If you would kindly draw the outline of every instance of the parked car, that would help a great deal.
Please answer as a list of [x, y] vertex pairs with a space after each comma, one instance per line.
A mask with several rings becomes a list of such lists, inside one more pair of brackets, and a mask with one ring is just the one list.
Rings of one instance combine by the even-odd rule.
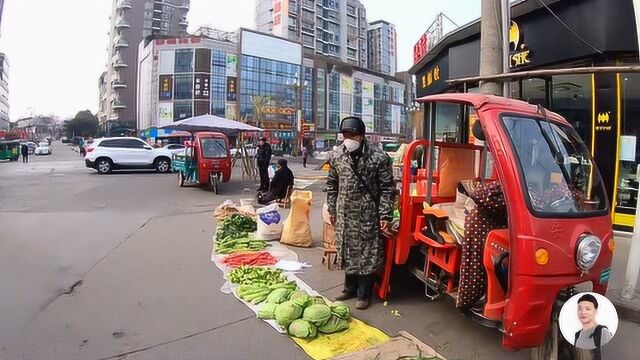
[[64, 137], [61, 137], [61, 142], [64, 144], [66, 144], [70, 142], [70, 141], [66, 136], [62, 136]]
[[92, 144], [86, 147], [87, 153], [85, 159], [86, 167], [97, 170], [101, 174], [106, 174], [119, 169], [154, 169], [160, 173], [171, 172], [171, 162], [172, 154], [168, 149], [160, 148], [155, 149], [139, 138], [129, 137], [117, 137], [115, 138], [106, 138], [94, 139]]
[[29, 151], [29, 155], [33, 155], [37, 146], [35, 142], [28, 141], [27, 144]]
[[35, 149], [34, 154], [37, 155], [50, 155], [52, 154], [52, 150], [47, 141], [43, 141], [39, 143]]
[[186, 146], [182, 144], [168, 144], [161, 148], [167, 150], [173, 154], [184, 154]]

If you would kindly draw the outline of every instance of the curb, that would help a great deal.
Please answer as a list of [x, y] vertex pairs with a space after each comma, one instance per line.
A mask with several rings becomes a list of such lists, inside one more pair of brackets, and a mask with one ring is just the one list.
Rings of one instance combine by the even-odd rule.
[[636, 292], [635, 296], [630, 300], [622, 298], [620, 289], [612, 289], [607, 292], [606, 296], [615, 306], [618, 313], [619, 318], [628, 321], [640, 324], [640, 294]]

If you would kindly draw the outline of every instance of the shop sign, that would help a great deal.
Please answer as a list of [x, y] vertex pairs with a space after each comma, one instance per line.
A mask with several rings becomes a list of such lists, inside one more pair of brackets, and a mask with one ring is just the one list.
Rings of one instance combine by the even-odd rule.
[[510, 27], [509, 31], [509, 35], [510, 55], [509, 54], [511, 68], [516, 68], [530, 63], [530, 51], [524, 42], [524, 34], [519, 25], [514, 21], [512, 21]]
[[423, 56], [426, 55], [428, 48], [428, 41], [427, 32], [420, 37], [420, 38], [414, 46], [413, 55], [414, 64], [418, 63]]
[[173, 75], [159, 75], [159, 100], [161, 101], [172, 100], [173, 84]]
[[610, 120], [611, 115], [611, 111], [606, 111], [608, 112], [602, 112], [598, 113], [597, 118], [597, 122], [595, 127], [595, 131], [610, 131], [612, 130], [612, 126]]
[[424, 89], [430, 87], [441, 79], [441, 74], [439, 65], [436, 65], [431, 69], [424, 74], [422, 76], [420, 81], [421, 87], [422, 88]]
[[207, 100], [210, 98], [210, 79], [209, 75], [203, 74], [196, 74], [194, 81], [194, 99]]
[[295, 115], [296, 111], [294, 108], [286, 107], [265, 106], [264, 111], [266, 114], [279, 115], [287, 116], [291, 116]]

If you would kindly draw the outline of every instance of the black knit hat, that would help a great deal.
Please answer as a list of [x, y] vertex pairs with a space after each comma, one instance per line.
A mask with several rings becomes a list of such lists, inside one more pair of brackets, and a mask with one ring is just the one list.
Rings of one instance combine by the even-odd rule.
[[578, 303], [585, 301], [590, 302], [594, 304], [595, 309], [598, 309], [598, 302], [594, 295], [589, 294], [585, 294], [579, 298]]

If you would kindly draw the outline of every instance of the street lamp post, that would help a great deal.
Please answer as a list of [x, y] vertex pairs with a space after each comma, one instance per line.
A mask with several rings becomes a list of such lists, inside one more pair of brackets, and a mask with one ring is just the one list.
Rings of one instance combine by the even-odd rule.
[[296, 77], [294, 83], [290, 85], [295, 94], [296, 98], [296, 122], [293, 133], [294, 135], [295, 145], [292, 151], [292, 156], [297, 156], [302, 144], [300, 136], [302, 129], [302, 122], [303, 118], [302, 113], [302, 97], [305, 90], [307, 89], [308, 83], [305, 79], [301, 84], [300, 79], [296, 74]]

